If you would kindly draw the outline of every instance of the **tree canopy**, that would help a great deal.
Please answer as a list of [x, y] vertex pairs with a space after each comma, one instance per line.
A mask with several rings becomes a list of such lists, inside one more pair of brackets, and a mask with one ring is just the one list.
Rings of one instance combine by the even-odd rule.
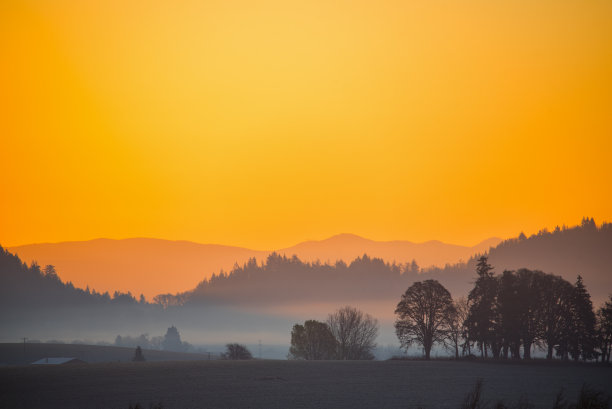
[[249, 360], [254, 358], [251, 353], [246, 346], [241, 344], [235, 343], [226, 344], [226, 351], [221, 355], [222, 359], [231, 360]]
[[443, 343], [449, 335], [451, 322], [455, 309], [450, 293], [437, 280], [426, 280], [422, 282], [416, 282], [406, 290], [396, 308], [395, 312], [398, 317], [395, 324], [396, 333], [403, 348], [407, 348], [416, 343], [423, 346], [425, 358], [429, 360], [432, 346], [437, 343]]
[[291, 345], [289, 353], [291, 358], [295, 359], [316, 360], [321, 360], [334, 359], [336, 356], [337, 342], [328, 325], [325, 323], [314, 320], [307, 320], [303, 325], [295, 324], [291, 333]]

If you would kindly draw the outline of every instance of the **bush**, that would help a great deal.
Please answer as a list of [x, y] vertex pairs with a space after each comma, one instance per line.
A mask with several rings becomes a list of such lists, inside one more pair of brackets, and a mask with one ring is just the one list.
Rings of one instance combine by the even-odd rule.
[[253, 358], [251, 353], [246, 346], [236, 343], [226, 344], [226, 352], [220, 355], [222, 359], [231, 360], [249, 360]]
[[[610, 409], [610, 402], [611, 398], [604, 392], [593, 389], [584, 384], [578, 396], [578, 400], [576, 404], [569, 404], [565, 401], [563, 388], [556, 396], [552, 409]], [[472, 390], [467, 394], [460, 409], [486, 409], [487, 407], [482, 400], [482, 395], [483, 379], [478, 379]], [[521, 397], [515, 406], [506, 406], [503, 402], [499, 402], [492, 408], [497, 409], [529, 409], [533, 407], [525, 397]]]

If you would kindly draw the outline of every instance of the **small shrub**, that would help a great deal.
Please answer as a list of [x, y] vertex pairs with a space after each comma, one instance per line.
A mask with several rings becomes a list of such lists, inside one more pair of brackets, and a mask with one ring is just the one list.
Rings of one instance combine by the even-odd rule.
[[[563, 388], [558, 392], [553, 403], [552, 409], [611, 409], [610, 406], [611, 397], [605, 393], [591, 388], [584, 384], [578, 396], [577, 404], [568, 404], [565, 398]], [[467, 395], [460, 409], [485, 409], [488, 407], [482, 401], [482, 393], [483, 379], [478, 379], [472, 390]], [[491, 409], [531, 409], [535, 406], [532, 406], [524, 395], [519, 400], [515, 406], [508, 406], [502, 401], [498, 401]]]
[[480, 377], [476, 382], [473, 389], [467, 395], [460, 409], [481, 409], [481, 402], [480, 402], [482, 390], [483, 381]]
[[221, 359], [232, 360], [249, 360], [253, 358], [251, 353], [246, 346], [236, 343], [231, 344], [227, 344], [225, 353], [221, 354]]
[[555, 398], [555, 400], [553, 404], [552, 409], [568, 409], [568, 405], [565, 399], [564, 394], [564, 389], [562, 388], [557, 394]]
[[576, 404], [572, 409], [610, 409], [610, 397], [605, 394], [601, 391], [599, 391], [592, 389], [584, 384], [579, 394], [578, 400]]

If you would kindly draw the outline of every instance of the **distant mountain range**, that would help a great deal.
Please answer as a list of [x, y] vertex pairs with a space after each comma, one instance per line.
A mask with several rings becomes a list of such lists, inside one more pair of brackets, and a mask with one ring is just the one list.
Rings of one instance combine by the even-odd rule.
[[[108, 289], [110, 295], [83, 290], [84, 285], [66, 283], [50, 271], [36, 265], [27, 265], [18, 257], [0, 248], [0, 339], [14, 341], [25, 334], [38, 339], [91, 339], [108, 340], [109, 334], [137, 334], [156, 333], [174, 324], [194, 338], [219, 343], [232, 339], [258, 340], [261, 335], [285, 344], [292, 324], [307, 319], [321, 319], [342, 305], [356, 306], [381, 320], [381, 342], [395, 342], [393, 326], [394, 308], [403, 292], [415, 281], [436, 279], [448, 289], [454, 298], [466, 296], [475, 283], [477, 256], [470, 257], [467, 261], [439, 267], [416, 269], [412, 264], [400, 266], [372, 256], [362, 256], [345, 263], [305, 263], [294, 257], [257, 252], [262, 262], [249, 261], [245, 264], [211, 276], [207, 279], [196, 271], [192, 273], [197, 285], [186, 283], [187, 290], [173, 296], [168, 289], [182, 278], [183, 260], [168, 253], [167, 246], [175, 245], [175, 254], [185, 254], [176, 249], [192, 248], [191, 257], [197, 260], [199, 245], [193, 243], [135, 239], [131, 240], [95, 240], [96, 246], [106, 245], [91, 262], [103, 274], [114, 265], [105, 261], [105, 250], [109, 260], [130, 266], [141, 275], [132, 283], [135, 288], [145, 288], [154, 277], [161, 280], [161, 289], [153, 304], [120, 292], [123, 286]], [[585, 219], [580, 226], [543, 231], [529, 237], [523, 235], [503, 241], [485, 252], [497, 275], [508, 269], [529, 268], [559, 275], [572, 284], [580, 274], [596, 308], [612, 295], [612, 224], [596, 225], [593, 219]], [[224, 246], [208, 246], [209, 251], [220, 260], [227, 256]], [[365, 240], [352, 236], [327, 239], [344, 243]], [[79, 245], [86, 247], [92, 242], [73, 243], [72, 256], [80, 256]], [[107, 275], [120, 284], [121, 274], [111, 270]], [[306, 249], [321, 246], [324, 242], [305, 243]], [[139, 246], [140, 242], [157, 243], [159, 247]], [[123, 273], [133, 279], [132, 271], [126, 267]], [[375, 254], [375, 247], [363, 251]], [[254, 253], [244, 249], [246, 258]], [[125, 247], [132, 244], [133, 255]], [[118, 244], [123, 253], [113, 250]], [[46, 262], [39, 258], [42, 267]]]
[[[12, 247], [7, 249], [17, 255], [25, 262], [30, 263], [34, 260], [43, 267], [48, 264], [54, 265], [62, 281], [70, 281], [77, 287], [84, 288], [88, 286], [101, 292], [128, 291], [136, 295], [143, 294], [149, 298], [161, 293], [177, 293], [192, 289], [201, 281], [222, 270], [231, 270], [236, 263], [240, 265], [254, 257], [261, 261], [274, 251], [260, 251], [231, 246], [145, 238], [131, 238], [122, 240], [102, 239], [55, 243], [34, 244]], [[291, 247], [275, 250], [278, 254], [290, 256], [296, 255], [303, 261], [334, 262], [338, 260], [349, 262], [364, 254], [397, 263], [409, 263], [414, 259], [420, 267], [441, 266], [466, 261], [476, 253], [484, 253], [501, 242], [500, 238], [490, 238], [472, 247], [448, 244], [437, 241], [418, 243], [407, 241], [376, 241], [349, 234], [340, 234], [324, 240], [303, 242]]]

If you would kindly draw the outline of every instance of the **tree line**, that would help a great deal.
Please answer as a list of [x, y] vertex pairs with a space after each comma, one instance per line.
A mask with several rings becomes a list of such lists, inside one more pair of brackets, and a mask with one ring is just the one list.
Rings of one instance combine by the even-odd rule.
[[142, 334], [136, 337], [117, 335], [114, 342], [114, 346], [125, 347], [141, 347], [146, 349], [161, 350], [179, 352], [188, 352], [194, 349], [188, 342], [182, 341], [179, 331], [173, 324], [172, 326], [168, 328], [164, 336], [155, 336], [151, 337], [147, 334]]
[[523, 269], [495, 274], [486, 256], [481, 256], [477, 264], [477, 278], [467, 298], [454, 301], [447, 289], [434, 279], [413, 283], [402, 296], [395, 311], [397, 318], [395, 328], [402, 347], [407, 348], [413, 345], [420, 345], [427, 360], [434, 344], [438, 344], [454, 350], [455, 356], [468, 356], [478, 353], [484, 358], [490, 357], [498, 359], [530, 359], [532, 348], [536, 346], [545, 349], [547, 360], [556, 356], [564, 360], [601, 360], [609, 363], [612, 344], [612, 297], [595, 313], [590, 297], [579, 275], [574, 285], [558, 276], [535, 270]]
[[[401, 347], [407, 349], [414, 345], [421, 346], [426, 360], [430, 358], [431, 351], [435, 344], [452, 350], [456, 358], [480, 354], [483, 358], [506, 359], [530, 359], [533, 346], [544, 349], [549, 360], [556, 356], [563, 360], [599, 360], [609, 363], [612, 350], [612, 297], [595, 313], [589, 294], [580, 276], [573, 285], [559, 276], [525, 268], [514, 271], [506, 270], [497, 276], [485, 255], [478, 260], [476, 271], [477, 278], [467, 298], [453, 300], [449, 291], [435, 279], [415, 282], [405, 291], [395, 309], [396, 317], [395, 328]], [[295, 324], [291, 333], [290, 358], [312, 360], [339, 359], [372, 359], [379, 325], [375, 319], [353, 307], [347, 306], [330, 315], [325, 323], [309, 319], [303, 324]]]
[[289, 359], [322, 360], [336, 359], [341, 360], [369, 360], [374, 359], [373, 351], [376, 346], [375, 342], [379, 329], [378, 320], [352, 306], [346, 306], [329, 315], [326, 322], [321, 322], [314, 320], [307, 320], [303, 325], [295, 324], [291, 333], [291, 345], [289, 353]]

